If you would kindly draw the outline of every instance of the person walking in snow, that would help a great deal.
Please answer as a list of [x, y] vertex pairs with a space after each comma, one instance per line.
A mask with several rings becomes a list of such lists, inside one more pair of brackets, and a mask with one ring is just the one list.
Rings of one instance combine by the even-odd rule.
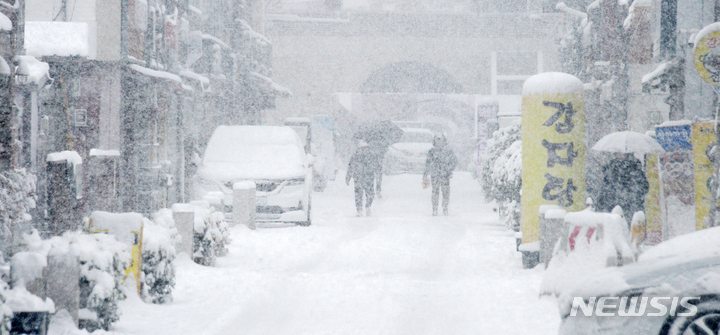
[[432, 193], [431, 199], [432, 203], [433, 217], [438, 214], [439, 193], [442, 189], [443, 211], [443, 215], [448, 215], [448, 211], [450, 187], [450, 181], [453, 172], [457, 164], [457, 159], [453, 151], [447, 145], [447, 141], [445, 136], [441, 134], [435, 136], [433, 140], [433, 147], [428, 151], [423, 178], [425, 184], [429, 174], [431, 179]]
[[374, 196], [374, 187], [375, 173], [374, 156], [369, 149], [367, 142], [360, 140], [358, 144], [358, 148], [351, 158], [348, 167], [346, 177], [346, 184], [349, 185], [350, 179], [354, 180], [355, 203], [357, 211], [357, 216], [362, 216], [363, 212], [363, 200], [365, 200], [365, 215], [371, 216], [371, 206]]
[[597, 205], [598, 211], [605, 212], [609, 212], [616, 206], [620, 206], [625, 213], [627, 213], [626, 218], [631, 218], [635, 212], [643, 210], [645, 197], [649, 189], [649, 185], [640, 161], [631, 154], [627, 153], [616, 153], [614, 158], [603, 168], [603, 180]]
[[369, 150], [371, 153], [374, 172], [374, 180], [375, 194], [377, 198], [381, 199], [383, 167], [383, 163], [385, 155], [388, 150], [388, 147], [376, 141], [369, 143]]

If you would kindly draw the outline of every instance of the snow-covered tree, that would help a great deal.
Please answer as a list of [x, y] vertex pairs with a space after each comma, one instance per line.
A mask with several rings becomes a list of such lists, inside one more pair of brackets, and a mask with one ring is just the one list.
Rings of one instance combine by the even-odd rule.
[[522, 155], [520, 135], [520, 124], [503, 128], [493, 133], [487, 144], [487, 151], [481, 166], [481, 180], [486, 199], [497, 201], [501, 217], [510, 227], [515, 228], [519, 225], [521, 180], [522, 168]]
[[36, 206], [35, 186], [36, 178], [33, 174], [27, 172], [23, 169], [17, 170], [8, 170], [0, 172], [0, 245], [2, 245], [0, 252], [8, 253], [12, 235], [11, 230], [14, 225], [30, 220], [30, 216], [29, 211]]

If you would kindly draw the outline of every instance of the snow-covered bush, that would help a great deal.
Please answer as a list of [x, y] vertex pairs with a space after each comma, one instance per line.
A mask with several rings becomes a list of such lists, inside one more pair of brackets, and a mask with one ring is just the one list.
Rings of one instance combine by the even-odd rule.
[[154, 214], [152, 222], [146, 221], [143, 230], [142, 273], [142, 299], [147, 302], [158, 303], [172, 302], [172, 293], [175, 283], [175, 270], [173, 264], [176, 255], [176, 251], [174, 245], [179, 244], [180, 236], [176, 228], [172, 215], [172, 211], [168, 209], [163, 209]]
[[111, 324], [119, 319], [118, 301], [124, 299], [126, 295], [122, 286], [126, 270], [130, 265], [130, 254], [127, 244], [118, 241], [114, 235], [100, 233], [96, 234], [86, 234], [78, 232], [67, 232], [60, 236], [56, 236], [43, 241], [35, 229], [31, 234], [24, 234], [20, 247], [26, 251], [40, 253], [46, 257], [51, 254], [70, 255], [78, 259], [80, 266], [80, 276], [79, 280], [81, 316], [91, 323], [84, 325], [90, 328], [101, 328], [108, 330]]
[[0, 334], [8, 334], [10, 330], [13, 313], [8, 304], [7, 303], [7, 294], [9, 289], [9, 285], [4, 280], [0, 280]]
[[522, 147], [520, 137], [520, 124], [503, 128], [493, 133], [487, 144], [487, 151], [481, 166], [481, 182], [487, 200], [495, 200], [498, 205], [501, 218], [511, 227], [515, 228], [519, 226], [520, 204], [520, 193], [522, 185]]
[[197, 263], [202, 265], [211, 266], [215, 264], [216, 257], [225, 255], [227, 252], [226, 246], [229, 241], [229, 235], [223, 212], [216, 211], [207, 204], [195, 204], [194, 227], [193, 260]]
[[[5, 249], [10, 247], [11, 231], [13, 224], [17, 224], [31, 219], [29, 211], [36, 206], [35, 186], [36, 178], [32, 173], [28, 173], [23, 169], [17, 170], [9, 170], [0, 172], [0, 249]], [[9, 250], [0, 250], [6, 252]]]

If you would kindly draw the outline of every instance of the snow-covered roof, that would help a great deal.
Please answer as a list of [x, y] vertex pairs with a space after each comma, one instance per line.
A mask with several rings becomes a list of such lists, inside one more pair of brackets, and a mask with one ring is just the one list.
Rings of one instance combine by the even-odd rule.
[[547, 94], [566, 94], [577, 93], [582, 94], [584, 90], [583, 83], [576, 77], [566, 73], [558, 72], [547, 72], [535, 75], [526, 80], [523, 86], [522, 93], [524, 95]]
[[87, 23], [81, 22], [32, 21], [27, 21], [25, 24], [25, 39], [24, 44], [27, 55], [39, 57], [46, 56], [72, 56], [89, 57], [89, 52], [88, 27]]
[[182, 79], [178, 75], [163, 71], [156, 70], [150, 69], [136, 64], [132, 64], [128, 67], [140, 73], [151, 77], [170, 80], [175, 82], [182, 85]]

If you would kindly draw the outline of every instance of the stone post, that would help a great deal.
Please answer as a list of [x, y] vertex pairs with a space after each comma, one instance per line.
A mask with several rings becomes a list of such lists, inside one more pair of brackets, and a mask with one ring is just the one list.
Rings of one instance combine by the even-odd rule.
[[176, 247], [178, 252], [186, 252], [192, 259], [193, 252], [194, 230], [194, 210], [193, 205], [176, 203], [172, 207], [174, 222], [182, 238], [181, 245]]
[[251, 229], [255, 229], [255, 221], [256, 201], [255, 197], [256, 187], [255, 183], [251, 181], [247, 181], [243, 182], [236, 182], [233, 186], [233, 220], [235, 224], [245, 224]]

